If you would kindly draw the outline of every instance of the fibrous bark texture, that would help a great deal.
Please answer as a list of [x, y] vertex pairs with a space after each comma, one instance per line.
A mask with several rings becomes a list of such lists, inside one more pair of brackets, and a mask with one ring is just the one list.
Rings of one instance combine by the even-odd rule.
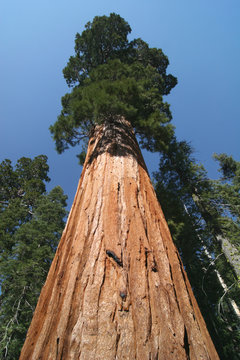
[[130, 124], [122, 118], [115, 122], [97, 126], [89, 142], [88, 153], [69, 218], [38, 303], [20, 358], [21, 360], [40, 359], [88, 360], [133, 359], [144, 360], [169, 359], [219, 359], [210, 338], [192, 291], [177, 250], [173, 243], [163, 214], [150, 181], [143, 159]]

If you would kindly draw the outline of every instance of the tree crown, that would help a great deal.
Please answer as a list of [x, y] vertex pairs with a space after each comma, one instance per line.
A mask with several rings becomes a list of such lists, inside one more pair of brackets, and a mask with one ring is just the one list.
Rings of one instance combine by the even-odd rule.
[[168, 104], [163, 101], [163, 95], [167, 95], [176, 84], [177, 80], [174, 76], [166, 74], [168, 59], [161, 49], [150, 48], [147, 43], [140, 39], [128, 40], [128, 35], [131, 31], [129, 24], [117, 14], [113, 13], [109, 16], [95, 17], [92, 22], [87, 23], [83, 32], [76, 35], [75, 44], [75, 56], [71, 56], [67, 65], [64, 69], [63, 73], [68, 85], [73, 89], [62, 98], [62, 111], [55, 124], [49, 128], [56, 143], [57, 152], [61, 153], [70, 146], [75, 146], [83, 139], [96, 124], [103, 123], [107, 121], [114, 122], [115, 117], [124, 116], [129, 120], [140, 136], [141, 145], [152, 151], [155, 151], [167, 144], [173, 135], [173, 128], [171, 124], [171, 114]]

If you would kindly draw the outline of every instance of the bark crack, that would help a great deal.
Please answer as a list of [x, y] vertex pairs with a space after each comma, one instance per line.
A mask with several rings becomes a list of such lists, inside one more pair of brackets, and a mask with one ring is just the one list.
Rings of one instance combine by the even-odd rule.
[[186, 353], [187, 359], [188, 360], [190, 359], [190, 355], [189, 357], [190, 352], [189, 343], [187, 331], [186, 327], [184, 325], [184, 348]]
[[110, 250], [106, 250], [106, 254], [111, 258], [121, 267], [123, 267], [123, 265], [122, 261], [114, 252]]
[[118, 348], [120, 337], [121, 336], [118, 332], [117, 334], [116, 339], [116, 344], [115, 355], [115, 359], [116, 359]]
[[151, 308], [150, 291], [149, 278], [151, 271], [149, 271], [148, 260], [148, 254], [149, 252], [145, 250], [145, 263], [146, 269], [145, 274], [146, 272], [147, 292], [147, 300], [149, 312], [148, 317], [148, 326], [146, 338], [144, 343], [146, 344], [148, 341], [151, 335], [152, 329], [152, 313]]
[[[175, 297], [175, 298], [179, 312], [181, 313], [180, 306], [178, 299], [176, 290], [174, 281], [172, 271], [172, 265], [171, 267], [170, 260], [169, 263], [169, 267], [170, 275], [172, 283], [174, 293]], [[168, 254], [166, 251], [168, 259], [169, 260], [169, 257], [168, 258]]]
[[58, 336], [56, 343], [57, 341], [56, 352], [56, 360], [58, 358], [59, 346], [59, 338]]

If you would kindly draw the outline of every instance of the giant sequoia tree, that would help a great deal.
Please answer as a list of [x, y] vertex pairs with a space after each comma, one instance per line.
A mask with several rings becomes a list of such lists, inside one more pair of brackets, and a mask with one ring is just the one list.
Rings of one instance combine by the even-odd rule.
[[176, 83], [176, 78], [166, 74], [168, 59], [159, 49], [151, 48], [139, 38], [129, 42], [127, 36], [131, 29], [120, 16], [112, 14], [108, 17], [96, 17], [76, 39], [75, 53], [64, 70], [64, 75], [69, 85], [74, 88], [62, 98], [63, 110], [57, 121], [51, 128], [59, 153], [79, 143], [85, 136], [89, 137], [88, 150], [79, 185], [68, 221], [39, 300], [20, 359], [201, 359], [218, 359], [192, 291], [177, 250], [173, 243], [164, 217], [150, 181], [134, 132], [139, 135], [140, 144], [152, 151], [166, 149], [173, 135], [169, 106], [162, 99]]

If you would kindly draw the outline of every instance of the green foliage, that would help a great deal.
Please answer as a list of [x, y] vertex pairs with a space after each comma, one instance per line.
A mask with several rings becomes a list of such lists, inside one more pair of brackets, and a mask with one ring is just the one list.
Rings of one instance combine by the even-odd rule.
[[216, 155], [215, 153], [214, 158], [219, 162], [220, 168], [219, 170], [222, 176], [220, 180], [215, 182], [215, 187], [212, 198], [212, 203], [220, 209], [222, 215], [220, 220], [222, 232], [224, 236], [228, 238], [233, 245], [237, 248], [240, 255], [240, 162], [236, 161], [230, 156], [224, 154]]
[[36, 157], [32, 160], [28, 158], [19, 159], [14, 170], [10, 160], [3, 161], [0, 165], [0, 285], [1, 289], [0, 302], [0, 358], [14, 360], [18, 358], [33, 314], [34, 309], [53, 257], [64, 226], [66, 198], [61, 188], [56, 187], [46, 194], [45, 182], [50, 180], [47, 175], [48, 171], [47, 158], [41, 155]]
[[97, 124], [107, 122], [112, 122], [120, 116], [126, 117], [133, 125], [140, 137], [140, 144], [149, 150], [156, 151], [167, 146], [173, 135], [173, 128], [170, 123], [171, 115], [168, 104], [163, 101], [163, 95], [167, 95], [177, 82], [175, 77], [166, 74], [168, 60], [161, 49], [149, 48], [148, 44], [140, 39], [128, 41], [127, 37], [131, 30], [130, 26], [119, 15], [111, 14], [109, 16], [95, 17], [92, 23], [88, 23], [81, 35], [77, 33], [75, 41], [75, 56], [71, 57], [63, 72], [69, 86], [73, 87], [71, 93], [67, 93], [62, 99], [62, 111], [56, 123], [49, 128], [56, 143], [57, 152], [61, 153], [69, 147], [79, 144], [83, 138], [88, 136], [91, 129]]
[[75, 40], [75, 56], [70, 57], [69, 61], [63, 72], [65, 78], [69, 86], [72, 86], [76, 84], [81, 84], [93, 69], [97, 67], [98, 65], [106, 63], [109, 59], [118, 58], [123, 60], [128, 49], [128, 44], [127, 35], [131, 32], [131, 28], [126, 21], [116, 14], [112, 13], [109, 17], [105, 16], [95, 17], [92, 23], [88, 22], [85, 26], [85, 29], [81, 35], [77, 32]]
[[[223, 175], [223, 179], [229, 180], [233, 178], [234, 177], [239, 175], [239, 164], [231, 157], [233, 156], [228, 156], [225, 154], [218, 154], [220, 155], [214, 154], [214, 158], [218, 161], [220, 166], [220, 170], [219, 170], [222, 174]], [[240, 182], [240, 180], [237, 181]]]

